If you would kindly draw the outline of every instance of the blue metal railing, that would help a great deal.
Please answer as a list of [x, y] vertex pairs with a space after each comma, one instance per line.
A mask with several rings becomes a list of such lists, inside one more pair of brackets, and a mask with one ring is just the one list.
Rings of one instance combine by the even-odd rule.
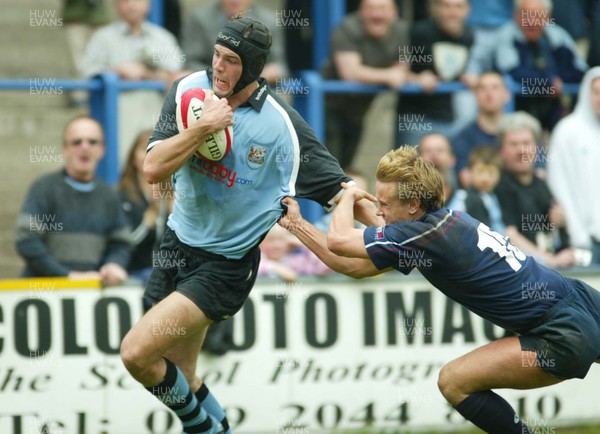
[[[163, 91], [166, 83], [159, 81], [122, 81], [114, 72], [107, 72], [91, 80], [50, 79], [46, 84], [62, 90], [72, 90], [81, 89], [90, 91], [90, 114], [102, 124], [105, 132], [106, 154], [98, 168], [98, 176], [112, 185], [117, 183], [120, 176], [118, 156], [118, 97], [121, 91], [136, 90], [154, 90]], [[299, 82], [294, 85], [303, 89], [308, 88], [308, 93], [300, 98], [295, 98], [294, 104], [302, 116], [315, 131], [318, 138], [323, 141], [325, 137], [325, 95], [329, 93], [377, 93], [388, 89], [382, 86], [370, 85], [334, 80], [323, 80], [319, 74], [313, 71], [303, 71]], [[0, 90], [30, 90], [39, 84], [38, 79], [0, 79]], [[313, 221], [319, 218], [323, 212], [320, 206], [310, 201], [302, 201], [302, 212], [308, 220]], [[435, 90], [436, 93], [450, 93], [467, 88], [459, 81], [439, 84]], [[514, 111], [514, 95], [522, 92], [522, 88], [507, 76], [507, 84], [513, 97], [506, 107], [507, 111]], [[424, 91], [416, 84], [407, 84], [397, 90], [401, 94], [418, 94]], [[579, 84], [565, 84], [562, 92], [566, 94], [576, 94], [579, 88]], [[289, 87], [289, 94], [294, 95], [294, 87]]]

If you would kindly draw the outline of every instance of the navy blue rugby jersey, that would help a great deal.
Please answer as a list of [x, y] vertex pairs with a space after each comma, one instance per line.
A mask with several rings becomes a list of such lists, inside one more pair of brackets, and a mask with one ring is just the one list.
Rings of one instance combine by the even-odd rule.
[[384, 227], [368, 227], [364, 232], [364, 241], [371, 260], [378, 269], [393, 268], [406, 275], [416, 267], [426, 279], [447, 296], [489, 321], [504, 328], [519, 332], [526, 331], [552, 306], [572, 291], [566, 279], [557, 272], [537, 263], [533, 258], [524, 254], [505, 237], [493, 231], [467, 214], [443, 208], [426, 214], [418, 221], [398, 222]]

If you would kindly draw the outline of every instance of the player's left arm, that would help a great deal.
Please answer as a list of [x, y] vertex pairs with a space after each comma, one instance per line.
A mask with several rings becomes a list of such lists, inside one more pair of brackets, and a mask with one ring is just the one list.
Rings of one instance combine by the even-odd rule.
[[327, 243], [329, 250], [340, 256], [356, 258], [370, 258], [364, 242], [364, 230], [354, 228], [354, 223], [355, 217], [354, 212], [355, 204], [360, 201], [369, 201], [372, 203], [376, 202], [376, 198], [370, 194], [350, 185], [344, 184], [345, 191], [333, 213], [329, 228], [327, 239]]
[[291, 198], [288, 197], [283, 200], [287, 205], [287, 214], [279, 220], [279, 224], [291, 232], [324, 263], [330, 268], [337, 272], [357, 279], [382, 274], [392, 269], [386, 269], [382, 270], [377, 268], [370, 259], [358, 258], [348, 258], [339, 256], [329, 250], [327, 246], [327, 235], [313, 225], [302, 218], [299, 207], [297, 202]]

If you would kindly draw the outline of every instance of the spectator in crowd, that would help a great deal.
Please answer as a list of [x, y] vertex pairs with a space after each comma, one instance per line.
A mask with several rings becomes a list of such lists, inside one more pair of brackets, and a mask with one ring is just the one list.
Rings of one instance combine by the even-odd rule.
[[598, 66], [598, 58], [600, 47], [600, 2], [593, 0], [553, 0], [553, 15], [557, 24], [566, 30], [575, 42], [582, 57], [587, 58], [589, 66]]
[[145, 130], [140, 133], [130, 149], [122, 176], [117, 188], [118, 195], [132, 231], [130, 241], [132, 249], [131, 259], [128, 268], [130, 276], [139, 279], [145, 284], [152, 270], [153, 264], [153, 250], [161, 238], [164, 231], [169, 207], [173, 193], [167, 186], [161, 188], [166, 182], [158, 184], [149, 184], [143, 177], [143, 163], [148, 141], [153, 130]]
[[[121, 19], [95, 32], [88, 45], [81, 66], [82, 76], [90, 78], [106, 71], [115, 71], [123, 80], [159, 80], [170, 81], [174, 74], [182, 68], [183, 58], [174, 36], [163, 28], [146, 21], [150, 6], [150, 0], [116, 0], [116, 10]], [[133, 142], [140, 131], [151, 128], [156, 122], [162, 106], [163, 97], [160, 92], [151, 90], [136, 90], [122, 93], [119, 98], [119, 162], [123, 164], [128, 152], [127, 145]]]
[[560, 99], [563, 83], [578, 83], [582, 78], [587, 66], [577, 50], [574, 41], [565, 30], [555, 24], [552, 15], [551, 0], [518, 0], [515, 7], [514, 20], [504, 25], [494, 50], [490, 53], [493, 66], [499, 72], [509, 74], [522, 89], [521, 94], [516, 97], [516, 109], [527, 111], [539, 120], [546, 130], [551, 130], [559, 120], [562, 112]]
[[[332, 34], [330, 51], [331, 59], [325, 64], [322, 72], [323, 78], [384, 85], [392, 89], [398, 89], [407, 80], [408, 68], [400, 62], [398, 49], [409, 50], [408, 27], [403, 21], [398, 19], [396, 6], [393, 0], [361, 0], [359, 11], [347, 15]], [[339, 161], [343, 169], [351, 165], [360, 140], [364, 117], [374, 97], [371, 93], [359, 95], [330, 95], [326, 97], [327, 120], [327, 136], [326, 143], [331, 152]]]
[[471, 59], [467, 67], [468, 73], [476, 77], [485, 71], [489, 71], [493, 66], [490, 62], [486, 62], [488, 55], [494, 48], [501, 33], [502, 26], [511, 21], [513, 16], [513, 6], [514, 0], [479, 0], [475, 1], [471, 1], [471, 10], [466, 22], [473, 29], [475, 40], [471, 53]]
[[455, 171], [455, 167], [456, 159], [451, 146], [450, 142], [447, 137], [442, 134], [434, 133], [422, 137], [418, 146], [418, 150], [420, 155], [424, 160], [433, 164], [440, 174], [444, 182], [444, 194], [446, 202], [450, 201], [454, 193], [458, 187]]
[[[73, 74], [78, 77], [80, 76], [80, 68], [81, 60], [84, 54], [85, 47], [93, 33], [97, 28], [110, 22], [110, 10], [107, 2], [103, 1], [75, 0], [64, 0], [62, 15], [63, 17], [63, 22], [72, 68]], [[72, 105], [79, 106], [87, 103], [87, 91], [70, 91], [70, 101]]]
[[272, 227], [260, 245], [261, 255], [261, 260], [258, 272], [260, 276], [265, 277], [278, 278], [287, 282], [291, 282], [296, 281], [299, 276], [310, 276], [330, 274], [331, 270], [315, 255], [307, 248], [293, 235], [280, 226], [277, 225]]
[[494, 191], [500, 179], [503, 163], [501, 158], [496, 148], [492, 146], [480, 146], [473, 149], [470, 155], [468, 167], [471, 175], [471, 183], [469, 188], [458, 190], [447, 207], [453, 210], [466, 212], [476, 219], [490, 227], [494, 231], [504, 235], [505, 228], [502, 218], [502, 210], [498, 199]]
[[[411, 47], [406, 49], [406, 54], [402, 58], [410, 63], [411, 79], [423, 88], [425, 95], [404, 95], [400, 97], [398, 111], [399, 115], [398, 126], [397, 145], [405, 144], [416, 145], [421, 137], [429, 131], [436, 131], [447, 136], [452, 136], [461, 127], [474, 117], [474, 101], [469, 104], [470, 93], [458, 92], [454, 95], [448, 94], [431, 94], [439, 83], [446, 81], [464, 80], [469, 86], [474, 85], [473, 77], [464, 74], [474, 40], [472, 31], [465, 23], [469, 10], [469, 0], [432, 0], [431, 9], [431, 19], [414, 23], [410, 33]], [[459, 113], [453, 108], [460, 100], [463, 105]], [[460, 114], [460, 120], [456, 116]]]
[[265, 24], [270, 30], [273, 42], [269, 59], [261, 75], [272, 85], [276, 84], [278, 80], [288, 75], [288, 70], [285, 60], [283, 26], [277, 24], [276, 12], [256, 4], [253, 0], [215, 0], [213, 3], [199, 7], [191, 11], [188, 19], [184, 21], [182, 33], [182, 46], [186, 61], [185, 65], [186, 69], [192, 71], [203, 70], [211, 66], [213, 55], [213, 45], [217, 35], [229, 19], [238, 16], [245, 16], [256, 19]]
[[452, 140], [452, 146], [456, 159], [456, 171], [460, 186], [466, 189], [470, 184], [470, 179], [468, 165], [470, 152], [478, 145], [496, 145], [496, 136], [501, 118], [504, 112], [504, 107], [510, 98], [510, 94], [501, 75], [495, 72], [489, 71], [479, 75], [475, 89], [475, 94], [478, 106], [478, 113], [476, 119], [459, 131]]
[[514, 245], [546, 265], [557, 268], [569, 267], [575, 264], [574, 249], [566, 248], [565, 217], [561, 206], [557, 204], [545, 182], [534, 174], [534, 165], [537, 154], [537, 144], [540, 140], [542, 130], [539, 122], [532, 116], [525, 112], [520, 111], [503, 116], [498, 133], [498, 141], [500, 145], [500, 152], [504, 165], [504, 170], [496, 191], [503, 213], [503, 219], [506, 226], [505, 233]]
[[27, 194], [16, 224], [16, 249], [26, 262], [23, 277], [61, 276], [77, 279], [101, 279], [108, 285], [118, 284], [127, 279], [126, 268], [130, 257], [128, 241], [129, 229], [117, 195], [108, 185], [95, 177], [97, 164], [104, 154], [103, 132], [99, 122], [87, 116], [79, 116], [70, 121], [65, 128], [63, 138], [63, 157], [65, 165], [60, 171], [43, 176], [34, 182]]
[[580, 249], [593, 250], [593, 262], [600, 265], [600, 202], [597, 197], [600, 180], [600, 67], [594, 67], [587, 72], [581, 84], [578, 101], [573, 113], [561, 120], [553, 131], [550, 142], [548, 169], [548, 184], [557, 201], [564, 208], [571, 245]]

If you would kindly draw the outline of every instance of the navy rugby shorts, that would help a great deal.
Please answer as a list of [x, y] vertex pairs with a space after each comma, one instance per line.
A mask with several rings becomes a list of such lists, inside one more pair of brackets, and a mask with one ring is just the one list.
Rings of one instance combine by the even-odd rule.
[[584, 378], [589, 370], [592, 363], [600, 357], [600, 292], [581, 281], [567, 278], [573, 290], [568, 296], [558, 302], [536, 322], [531, 329], [519, 336], [522, 351], [537, 351], [537, 365], [548, 373], [560, 379]]
[[260, 259], [260, 251], [257, 246], [240, 259], [229, 259], [221, 255], [213, 254], [202, 249], [188, 246], [180, 241], [173, 230], [167, 228], [162, 240], [158, 251], [153, 252], [153, 271], [147, 283], [144, 295], [145, 303], [152, 305], [157, 303], [175, 291], [184, 295], [194, 302], [208, 318], [216, 322], [224, 320], [232, 316], [241, 309], [256, 281]]

